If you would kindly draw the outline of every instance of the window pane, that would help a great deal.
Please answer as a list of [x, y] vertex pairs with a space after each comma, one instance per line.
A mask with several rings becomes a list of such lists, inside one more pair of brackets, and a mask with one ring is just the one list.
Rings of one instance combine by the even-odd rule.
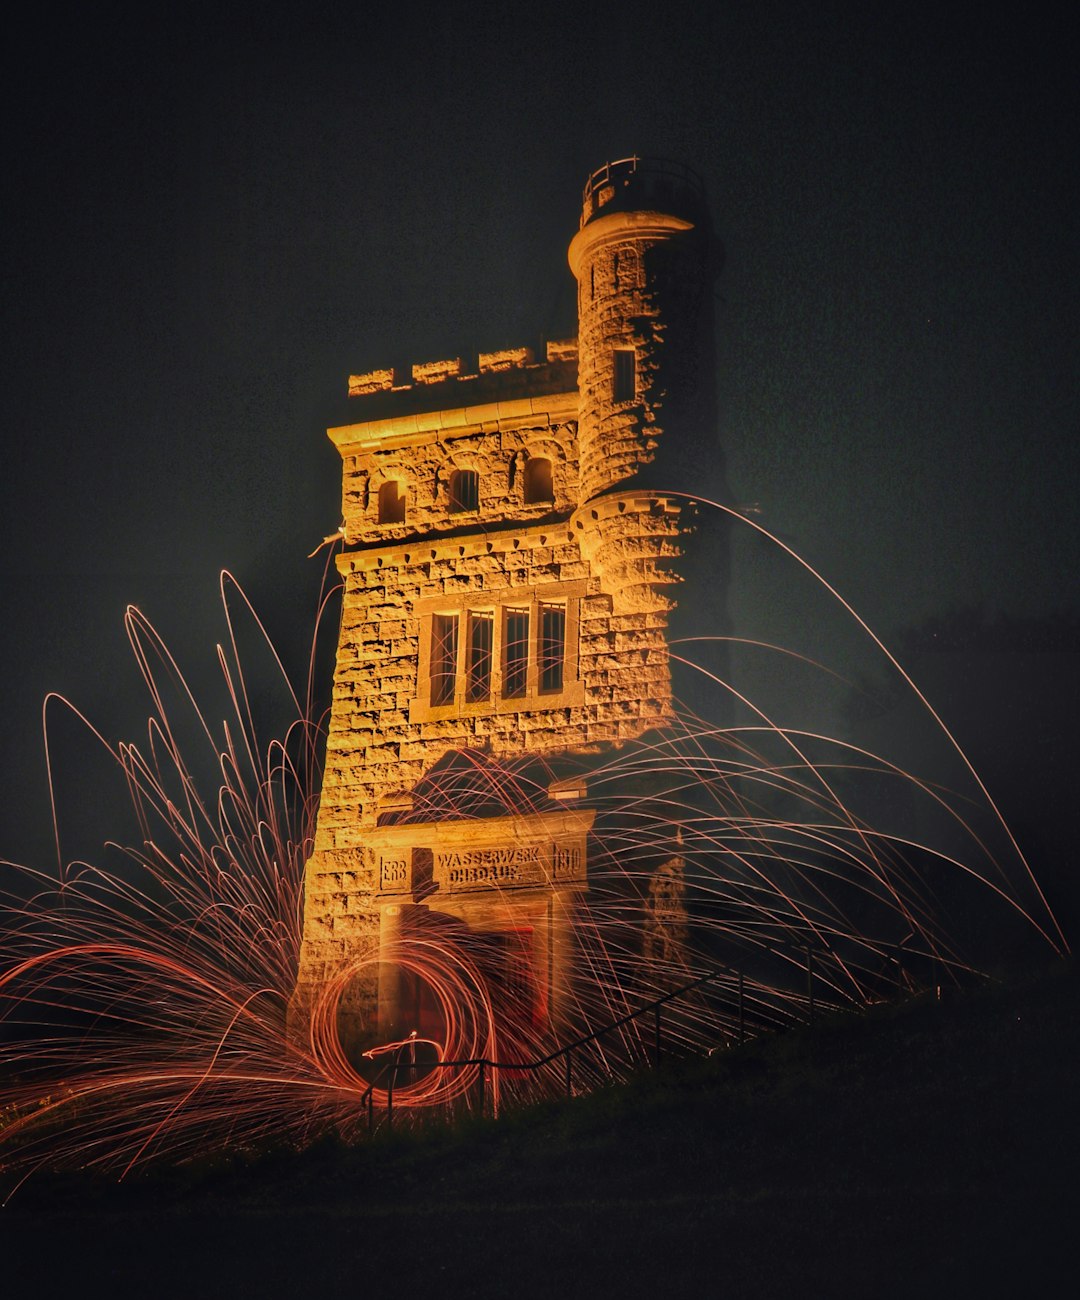
[[476, 471], [468, 470], [456, 470], [451, 474], [449, 492], [449, 512], [454, 513], [479, 510], [478, 490], [478, 475]]
[[566, 610], [564, 605], [540, 604], [541, 634], [540, 657], [539, 668], [540, 672], [539, 689], [544, 692], [562, 690], [564, 669]]
[[445, 615], [435, 614], [432, 619], [431, 678], [431, 704], [436, 705], [451, 703], [454, 699], [456, 672], [458, 629], [458, 619], [456, 615]]
[[636, 356], [634, 350], [624, 349], [616, 349], [614, 356], [613, 401], [631, 401], [636, 395]]
[[505, 698], [520, 698], [526, 695], [529, 646], [529, 610], [508, 609], [505, 614], [503, 693]]
[[469, 616], [469, 632], [466, 698], [470, 703], [486, 700], [490, 697], [491, 687], [493, 618], [491, 613], [481, 613], [471, 612]]

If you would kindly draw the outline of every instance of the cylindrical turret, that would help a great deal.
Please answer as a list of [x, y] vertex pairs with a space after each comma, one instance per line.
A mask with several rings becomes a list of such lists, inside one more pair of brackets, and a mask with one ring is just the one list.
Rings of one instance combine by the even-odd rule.
[[719, 263], [700, 179], [687, 168], [660, 160], [632, 158], [607, 164], [591, 176], [585, 187], [581, 226], [569, 247], [569, 262], [578, 282], [581, 500], [620, 487], [693, 490], [701, 484], [701, 459], [713, 452], [716, 429], [712, 284]]

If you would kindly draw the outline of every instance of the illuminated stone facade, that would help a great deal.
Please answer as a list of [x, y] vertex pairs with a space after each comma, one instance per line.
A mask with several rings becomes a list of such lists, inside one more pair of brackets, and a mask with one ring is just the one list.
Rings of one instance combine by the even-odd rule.
[[[414, 366], [408, 376], [384, 369], [350, 377], [355, 422], [328, 430], [343, 463], [343, 549], [337, 560], [345, 590], [316, 846], [306, 868], [303, 948], [290, 1021], [298, 1032], [320, 986], [374, 950], [389, 958], [414, 916], [438, 913], [469, 933], [516, 935], [542, 1029], [558, 1030], [574, 975], [574, 928], [589, 891], [589, 833], [594, 823], [585, 782], [570, 779], [518, 801], [506, 790], [503, 805], [477, 819], [426, 793], [441, 765], [460, 755], [487, 773], [513, 757], [543, 756], [554, 774], [561, 756], [601, 755], [672, 721], [672, 688], [667, 633], [684, 533], [682, 490], [693, 485], [692, 454], [711, 415], [710, 375], [712, 241], [699, 184], [689, 171], [630, 159], [592, 176], [568, 259], [578, 282], [579, 340], [547, 344], [541, 357], [524, 348]], [[404, 1028], [399, 984], [387, 960], [376, 985], [360, 981], [348, 1008], [360, 1038]], [[664, 863], [642, 909], [643, 952], [659, 954], [663, 918], [683, 917], [678, 861]]]

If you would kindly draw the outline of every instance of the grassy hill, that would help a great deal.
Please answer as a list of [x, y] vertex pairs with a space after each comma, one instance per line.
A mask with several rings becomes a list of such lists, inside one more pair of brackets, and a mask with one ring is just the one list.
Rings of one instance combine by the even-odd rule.
[[246, 1166], [213, 1165], [111, 1185], [83, 1179], [41, 1181], [0, 1213], [0, 1248], [7, 1295], [45, 1297], [73, 1289], [114, 1296], [219, 1296], [768, 1297], [985, 1297], [1072, 1294], [1075, 1284], [1080, 1230], [1078, 1082], [1080, 1078], [1080, 979], [1070, 962], [1033, 977], [935, 1001], [915, 1002], [667, 1068], [601, 1094], [417, 1138], [402, 1134], [355, 1149], [329, 1143], [301, 1155], [278, 1153]]

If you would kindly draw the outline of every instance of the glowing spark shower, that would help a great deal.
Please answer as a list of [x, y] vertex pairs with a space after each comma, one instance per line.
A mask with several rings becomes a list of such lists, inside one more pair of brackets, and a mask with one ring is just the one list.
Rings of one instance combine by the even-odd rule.
[[[577, 1047], [553, 1040], [542, 988], [530, 972], [531, 934], [484, 936], [434, 920], [405, 930], [396, 950], [370, 953], [326, 979], [304, 1037], [285, 1032], [300, 943], [304, 862], [310, 857], [320, 779], [321, 721], [277, 669], [294, 720], [279, 740], [260, 743], [230, 606], [238, 600], [262, 641], [266, 637], [231, 578], [221, 584], [229, 637], [218, 657], [232, 713], [217, 729], [203, 713], [160, 637], [137, 609], [127, 611], [127, 635], [153, 705], [144, 744], [111, 745], [90, 728], [126, 785], [138, 826], [138, 842], [108, 846], [109, 864], [64, 861], [57, 829], [58, 872], [6, 864], [0, 1000], [0, 1156], [8, 1195], [36, 1170], [89, 1167], [125, 1174], [142, 1163], [283, 1140], [300, 1146], [331, 1127], [355, 1136], [385, 1116], [481, 1105], [493, 1109], [622, 1077], [664, 1051], [700, 1054], [829, 1009], [852, 1007], [952, 980], [973, 968], [950, 923], [976, 900], [1061, 953], [1067, 944], [981, 781], [965, 799], [851, 742], [786, 725], [739, 695], [753, 722], [723, 728], [683, 710], [675, 726], [604, 756], [496, 759], [470, 751], [436, 767], [415, 791], [417, 818], [435, 809], [461, 822], [494, 815], [525, 819], [584, 792], [596, 818], [589, 840], [589, 905], [574, 923], [579, 966], [569, 997]], [[344, 1030], [350, 985], [362, 980], [393, 981], [413, 1021], [396, 1037], [351, 1040]], [[948, 848], [873, 822], [865, 794], [882, 788], [903, 789], [907, 801], [945, 819], [954, 832]], [[896, 669], [880, 640], [840, 601]], [[692, 667], [692, 646], [682, 645], [676, 661]], [[72, 705], [53, 697], [45, 708], [76, 713]], [[213, 794], [203, 793], [208, 761], [213, 764]], [[718, 697], [735, 687], [712, 677]], [[957, 745], [935, 714], [945, 745]], [[643, 916], [648, 962], [640, 957]]]

